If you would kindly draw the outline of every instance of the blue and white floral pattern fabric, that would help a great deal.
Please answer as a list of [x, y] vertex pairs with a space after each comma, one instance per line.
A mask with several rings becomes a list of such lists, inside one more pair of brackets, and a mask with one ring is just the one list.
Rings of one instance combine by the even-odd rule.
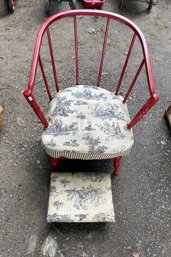
[[115, 222], [114, 206], [113, 205], [111, 183], [111, 178], [110, 174], [106, 173], [94, 173], [90, 172], [86, 173], [79, 173], [81, 172], [74, 173], [56, 172], [51, 174], [50, 191], [47, 218], [47, 222], [63, 222], [67, 223], [72, 222]]
[[50, 109], [47, 115], [47, 119], [49, 120], [49, 127], [43, 131], [42, 138], [42, 142], [47, 153], [52, 157], [57, 158], [62, 156], [73, 159], [100, 159], [113, 158], [117, 156], [125, 155], [132, 146], [133, 144], [133, 131], [126, 128], [130, 120], [128, 110], [126, 104], [123, 104], [123, 97], [114, 95], [114, 93], [98, 87], [85, 85], [80, 85], [68, 88], [59, 92], [55, 98], [50, 103]]

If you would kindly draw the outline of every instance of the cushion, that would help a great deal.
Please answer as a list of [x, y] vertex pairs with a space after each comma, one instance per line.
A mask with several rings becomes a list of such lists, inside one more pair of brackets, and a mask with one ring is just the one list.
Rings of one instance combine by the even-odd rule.
[[48, 111], [47, 116], [49, 123], [49, 127], [42, 132], [42, 143], [47, 153], [53, 158], [64, 157], [74, 159], [82, 159], [86, 160], [95, 159], [106, 159], [124, 155], [126, 154], [133, 144], [133, 131], [126, 128], [130, 120], [128, 110], [126, 104], [123, 104], [123, 99], [121, 96], [117, 96], [112, 92], [103, 89], [96, 86], [78, 85], [59, 91], [50, 103], [49, 113]]

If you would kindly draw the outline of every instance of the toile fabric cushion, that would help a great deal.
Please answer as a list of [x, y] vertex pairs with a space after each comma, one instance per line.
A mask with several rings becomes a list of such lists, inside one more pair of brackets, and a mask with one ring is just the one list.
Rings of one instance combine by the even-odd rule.
[[123, 99], [121, 96], [117, 96], [112, 92], [103, 89], [96, 86], [78, 85], [59, 91], [50, 103], [50, 107], [47, 116], [50, 125], [42, 132], [42, 143], [47, 153], [52, 157], [57, 158], [62, 156], [73, 159], [82, 159], [86, 160], [95, 159], [105, 159], [125, 155], [132, 146], [133, 144], [133, 131], [126, 128], [130, 120], [128, 110], [126, 104], [123, 104]]

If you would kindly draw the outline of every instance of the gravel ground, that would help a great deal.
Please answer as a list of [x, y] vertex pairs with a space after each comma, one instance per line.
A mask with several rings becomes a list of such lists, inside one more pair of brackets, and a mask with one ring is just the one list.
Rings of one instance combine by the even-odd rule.
[[[130, 155], [122, 159], [119, 177], [112, 177], [113, 198], [115, 207], [116, 223], [104, 224], [56, 224], [50, 225], [46, 223], [47, 202], [49, 188], [50, 162], [40, 143], [41, 127], [23, 97], [22, 92], [27, 86], [31, 61], [35, 39], [39, 27], [46, 18], [44, 11], [43, 1], [33, 0], [22, 1], [16, 0], [16, 9], [14, 15], [9, 15], [4, 11], [3, 0], [0, 4], [0, 100], [4, 108], [4, 126], [0, 128], [0, 137], [1, 141], [0, 154], [0, 257], [21, 257], [25, 256], [36, 257], [46, 256], [55, 257], [146, 257], [171, 257], [171, 205], [170, 188], [171, 154], [170, 135], [163, 118], [164, 109], [171, 103], [171, 89], [170, 85], [171, 77], [171, 54], [171, 5], [169, 0], [158, 1], [149, 15], [146, 11], [146, 3], [142, 1], [125, 1], [125, 7], [121, 12], [118, 8], [118, 1], [109, 0], [105, 2], [103, 9], [123, 14], [139, 25], [146, 37], [150, 50], [154, 76], [158, 93], [161, 97], [160, 101], [137, 127], [134, 132], [135, 136], [135, 144]], [[68, 30], [64, 38], [55, 43], [57, 48], [61, 48], [60, 62], [62, 73], [60, 80], [68, 81], [73, 63], [71, 44], [67, 37], [72, 35], [69, 23], [65, 23], [57, 29], [61, 33]], [[61, 161], [58, 168], [65, 171], [78, 169], [82, 171], [95, 170], [103, 170], [112, 171], [112, 165], [111, 161], [92, 162], [81, 162]], [[94, 30], [98, 37], [103, 30], [103, 22], [100, 23], [101, 30], [95, 29], [97, 21], [87, 22], [87, 28], [82, 28], [82, 42], [87, 40], [86, 36], [89, 35], [92, 41]], [[82, 67], [82, 73], [86, 80], [95, 72], [88, 69], [88, 64], [94, 63], [94, 70], [97, 62], [91, 56], [91, 52], [88, 47], [84, 53], [88, 58], [89, 62], [85, 60], [85, 67]], [[121, 62], [120, 52], [125, 52], [125, 44], [120, 44], [119, 51], [115, 49], [115, 41], [110, 40], [112, 50]], [[53, 12], [69, 9], [68, 3], [54, 6]], [[105, 84], [111, 79], [107, 74]], [[144, 98], [146, 94], [141, 91], [140, 96]], [[94, 48], [95, 53], [98, 48], [98, 42]], [[134, 99], [137, 108], [139, 100]], [[128, 34], [124, 34], [125, 41]], [[135, 71], [133, 66], [130, 71]], [[68, 73], [64, 76], [64, 71]]]

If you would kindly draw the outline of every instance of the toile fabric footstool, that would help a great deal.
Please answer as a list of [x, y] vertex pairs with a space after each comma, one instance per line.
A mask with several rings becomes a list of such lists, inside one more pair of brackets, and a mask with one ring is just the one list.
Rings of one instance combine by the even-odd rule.
[[86, 173], [51, 173], [51, 179], [49, 201], [47, 217], [47, 223], [54, 222], [70, 223], [99, 222], [115, 222], [114, 206], [113, 205], [111, 185], [111, 175], [107, 173], [95, 173], [90, 172]]

